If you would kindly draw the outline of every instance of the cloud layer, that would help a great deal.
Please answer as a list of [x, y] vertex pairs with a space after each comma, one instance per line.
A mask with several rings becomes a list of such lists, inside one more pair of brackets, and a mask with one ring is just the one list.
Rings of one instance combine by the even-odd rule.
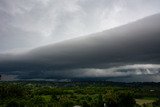
[[160, 81], [159, 75], [160, 65], [160, 49], [159, 51], [160, 43], [160, 30], [159, 32], [160, 24], [159, 20], [160, 18], [160, 14], [155, 14], [155, 15], [139, 20], [135, 22], [98, 33], [69, 40], [36, 48], [29, 51], [23, 53], [1, 54], [0, 57], [0, 69], [1, 73], [7, 74], [18, 75], [19, 78], [86, 78], [105, 77], [106, 79], [113, 80], [135, 81]]
[[122, 76], [123, 78], [123, 76], [144, 75], [156, 75], [160, 73], [160, 65], [156, 64], [135, 64], [133, 65], [129, 65], [114, 67], [109, 68], [105, 69], [93, 69], [95, 68], [88, 69], [90, 68], [84, 69], [80, 69], [76, 72], [80, 71], [81, 73], [82, 74], [76, 76], [80, 77], [86, 77], [84, 76], [89, 77], [118, 77]]
[[93, 33], [97, 32], [118, 26], [141, 18], [155, 13], [160, 12], [160, 7], [159, 9], [160, 1], [158, 0], [135, 0], [133, 1], [123, 0], [67, 0], [11, 0], [1, 0], [0, 3], [0, 52], [13, 51], [21, 51], [25, 49], [32, 48], [44, 45], [51, 43], [60, 41]]

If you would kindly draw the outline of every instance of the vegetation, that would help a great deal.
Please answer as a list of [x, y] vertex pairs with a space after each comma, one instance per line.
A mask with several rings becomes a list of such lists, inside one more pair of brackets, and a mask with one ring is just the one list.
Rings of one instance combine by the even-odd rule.
[[0, 82], [0, 106], [3, 107], [73, 107], [77, 105], [77, 106], [84, 107], [160, 107], [160, 84], [158, 83], [124, 83], [102, 82], [52, 82], [38, 81], [40, 82], [32, 81], [18, 81], [16, 82]]

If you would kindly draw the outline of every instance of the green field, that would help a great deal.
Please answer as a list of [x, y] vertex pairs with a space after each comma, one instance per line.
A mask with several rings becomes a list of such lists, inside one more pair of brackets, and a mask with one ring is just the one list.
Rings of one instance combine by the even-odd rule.
[[[43, 81], [39, 82], [31, 81], [24, 82], [24, 81], [20, 82], [16, 81], [18, 82], [0, 82], [0, 107], [72, 107], [76, 105], [80, 105], [82, 107], [104, 107], [104, 103], [107, 107], [160, 107], [160, 84], [158, 83], [124, 83], [102, 82], [47, 82]], [[150, 91], [150, 90], [154, 90], [155, 91]]]
[[142, 106], [144, 104], [149, 104], [154, 102], [156, 100], [148, 99], [136, 99], [136, 103]]

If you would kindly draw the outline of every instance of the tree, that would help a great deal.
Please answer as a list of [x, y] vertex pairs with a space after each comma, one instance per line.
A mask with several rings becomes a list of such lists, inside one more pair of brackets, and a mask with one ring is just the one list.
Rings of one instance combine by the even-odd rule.
[[134, 99], [130, 93], [122, 92], [110, 92], [105, 96], [105, 100], [107, 107], [134, 107], [136, 103]]
[[19, 105], [18, 101], [15, 100], [17, 99], [13, 99], [7, 103], [6, 107], [19, 107]]
[[82, 102], [82, 107], [90, 107], [90, 105], [85, 101]]
[[130, 93], [124, 93], [126, 92], [122, 93], [119, 93], [118, 98], [118, 103], [119, 107], [134, 107], [134, 106], [136, 103], [134, 99]]
[[152, 103], [153, 107], [160, 107], [160, 99], [156, 100], [156, 101]]
[[36, 97], [32, 98], [30, 102], [31, 102], [31, 104], [40, 106], [44, 107], [42, 106], [45, 105], [45, 99], [40, 96], [34, 96]]
[[101, 94], [98, 95], [97, 104], [96, 103], [97, 107], [104, 107], [104, 104], [103, 99]]

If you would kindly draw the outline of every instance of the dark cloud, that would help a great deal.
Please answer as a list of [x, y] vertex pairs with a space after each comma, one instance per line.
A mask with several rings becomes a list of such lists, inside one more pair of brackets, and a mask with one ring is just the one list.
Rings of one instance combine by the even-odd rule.
[[[41, 47], [22, 53], [6, 54], [0, 55], [0, 69], [1, 73], [14, 74], [19, 75], [19, 78], [62, 78], [85, 77], [119, 77], [123, 78], [124, 77], [132, 79], [141, 77], [143, 75], [148, 75], [144, 78], [150, 78], [149, 82], [150, 81], [154, 81], [154, 76], [159, 75], [160, 65], [159, 66], [160, 60], [160, 49], [159, 51], [160, 43], [160, 30], [159, 32], [160, 24], [159, 22], [160, 18], [160, 13], [152, 16], [137, 21], [123, 26], [108, 30], [98, 33], [82, 37], [69, 40], [46, 46]], [[160, 80], [157, 76], [155, 81]], [[140, 81], [144, 79], [139, 79]]]

